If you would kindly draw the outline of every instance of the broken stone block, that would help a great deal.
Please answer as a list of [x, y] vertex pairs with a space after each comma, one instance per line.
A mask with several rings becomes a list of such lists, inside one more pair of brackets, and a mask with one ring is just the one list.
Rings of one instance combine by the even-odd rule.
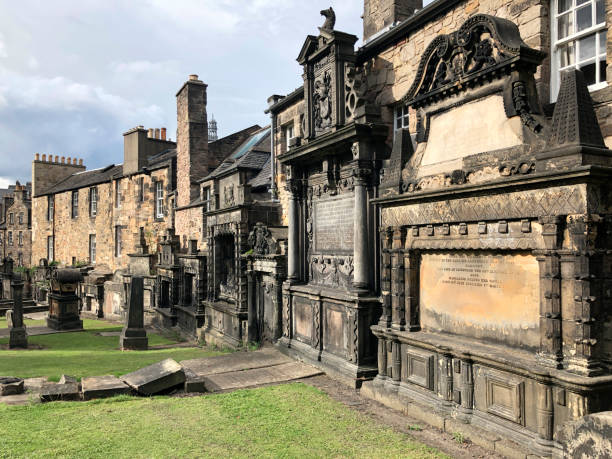
[[43, 377], [39, 377], [37, 378], [28, 378], [24, 379], [24, 386], [26, 391], [29, 392], [40, 392], [44, 384], [48, 382], [47, 378]]
[[68, 384], [73, 383], [71, 384], [78, 383], [77, 378], [70, 376], [66, 375], [62, 375], [59, 381], [59, 384]]
[[0, 396], [5, 396], [18, 395], [24, 393], [24, 383], [23, 379], [11, 377], [0, 377]]
[[107, 375], [101, 376], [83, 378], [81, 383], [82, 387], [82, 392], [84, 400], [88, 400], [102, 398], [131, 393], [131, 388], [124, 382], [118, 378], [112, 375]]
[[119, 378], [142, 395], [153, 395], [185, 383], [185, 374], [182, 366], [172, 359], [167, 359], [157, 363], [143, 368], [131, 373], [125, 375]]
[[81, 396], [78, 384], [72, 383], [63, 384], [49, 383], [45, 383], [41, 389], [40, 397], [43, 402], [60, 401], [71, 401], [80, 400]]
[[183, 368], [185, 375], [184, 391], [187, 393], [202, 393], [206, 392], [205, 382], [203, 376], [199, 376], [194, 372], [190, 368]]

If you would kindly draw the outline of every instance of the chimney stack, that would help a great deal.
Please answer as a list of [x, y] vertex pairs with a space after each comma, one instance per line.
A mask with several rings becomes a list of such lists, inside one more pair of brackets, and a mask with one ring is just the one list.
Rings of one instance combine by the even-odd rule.
[[163, 127], [161, 129], [161, 140], [166, 140], [166, 129], [167, 128]]
[[155, 139], [159, 140], [160, 138], [160, 130], [159, 128], [155, 128]]
[[365, 43], [372, 37], [385, 29], [392, 24], [401, 22], [413, 15], [416, 10], [423, 8], [423, 0], [364, 0], [364, 7], [363, 20], [364, 34], [363, 38]]
[[154, 138], [154, 130], [153, 128], [149, 128], [148, 131], [148, 138]]

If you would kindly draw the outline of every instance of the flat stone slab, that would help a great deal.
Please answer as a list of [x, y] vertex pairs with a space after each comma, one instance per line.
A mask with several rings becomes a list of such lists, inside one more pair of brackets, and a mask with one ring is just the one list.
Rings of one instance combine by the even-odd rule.
[[83, 378], [81, 382], [83, 398], [87, 400], [102, 398], [131, 393], [132, 389], [124, 382], [115, 376], [109, 375], [101, 376]]
[[198, 376], [203, 376], [257, 368], [269, 367], [292, 362], [294, 361], [273, 348], [265, 348], [260, 350], [251, 352], [238, 352], [230, 354], [206, 358], [180, 361], [182, 366], [189, 369]]
[[11, 377], [0, 377], [0, 396], [9, 396], [22, 394], [24, 391], [24, 380], [19, 378]]
[[71, 401], [80, 400], [81, 396], [78, 384], [72, 383], [68, 384], [46, 383], [41, 387], [40, 397], [43, 402], [60, 401]]
[[48, 316], [48, 312], [32, 312], [30, 313], [26, 313], [24, 314], [24, 318], [32, 320], [43, 320], [47, 318]]
[[121, 331], [114, 331], [112, 332], [100, 332], [99, 335], [105, 337], [118, 337], [121, 335]]
[[44, 377], [39, 377], [35, 378], [28, 378], [24, 379], [24, 384], [26, 392], [40, 392], [44, 384], [48, 383], [48, 379]]
[[28, 405], [32, 403], [41, 403], [40, 395], [25, 393], [23, 394], [0, 397], [0, 403], [7, 405]]
[[263, 368], [258, 368], [247, 370], [216, 374], [204, 377], [204, 383], [208, 392], [216, 392], [233, 390], [271, 384], [275, 384], [319, 375], [324, 373], [315, 368], [300, 362], [292, 362]]
[[124, 375], [120, 379], [139, 393], [145, 395], [153, 395], [164, 391], [176, 386], [181, 385], [185, 382], [185, 374], [181, 365], [172, 359], [167, 359], [154, 364], [140, 369], [134, 372]]

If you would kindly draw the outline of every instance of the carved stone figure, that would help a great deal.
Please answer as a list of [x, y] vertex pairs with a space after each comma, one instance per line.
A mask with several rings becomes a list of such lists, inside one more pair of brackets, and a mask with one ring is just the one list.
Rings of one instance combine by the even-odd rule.
[[324, 130], [331, 126], [332, 122], [332, 79], [330, 71], [326, 71], [315, 80], [314, 87], [314, 96], [313, 94], [314, 104], [315, 126], [317, 130]]
[[224, 189], [224, 202], [226, 206], [231, 206], [235, 205], [234, 188], [234, 184], [227, 186]]
[[278, 253], [278, 245], [272, 236], [271, 232], [265, 225], [258, 223], [250, 234], [248, 240], [248, 242], [253, 251], [254, 255], [261, 255], [259, 256], [272, 255]]
[[334, 30], [334, 28], [336, 20], [336, 16], [334, 11], [332, 7], [330, 5], [330, 8], [325, 10], [321, 10], [320, 14], [326, 18], [325, 22], [321, 28], [321, 30], [332, 31]]

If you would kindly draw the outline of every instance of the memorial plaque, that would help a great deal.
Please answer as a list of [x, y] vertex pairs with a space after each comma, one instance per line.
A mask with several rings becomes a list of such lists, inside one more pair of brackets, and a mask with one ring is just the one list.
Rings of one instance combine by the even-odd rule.
[[494, 340], [520, 346], [537, 347], [539, 343], [539, 270], [536, 258], [528, 254], [500, 255], [491, 253], [459, 252], [460, 253], [426, 254], [422, 257], [420, 273], [420, 295], [421, 321], [423, 328]]
[[315, 250], [319, 252], [353, 251], [353, 247], [354, 225], [353, 227], [354, 200], [353, 196], [332, 200], [318, 201], [314, 203], [314, 220], [315, 224], [314, 239]]

